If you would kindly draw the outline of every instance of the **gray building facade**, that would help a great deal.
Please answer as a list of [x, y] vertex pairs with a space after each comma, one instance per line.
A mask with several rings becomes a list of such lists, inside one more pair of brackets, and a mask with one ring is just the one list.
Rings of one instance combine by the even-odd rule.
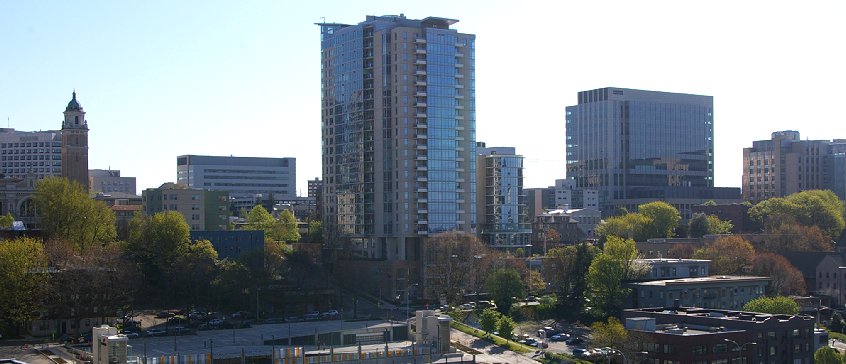
[[589, 189], [598, 191], [599, 208], [605, 217], [621, 206], [633, 212], [639, 204], [662, 199], [676, 206], [684, 217], [689, 217], [690, 206], [712, 199], [718, 201], [739, 201], [740, 189], [714, 188], [714, 118], [713, 97], [709, 96], [608, 87], [578, 93], [578, 104], [566, 107], [566, 150], [567, 178], [574, 180], [576, 189]]
[[257, 196], [261, 196], [263, 200], [268, 200], [272, 196], [274, 200], [289, 199], [296, 197], [296, 158], [279, 158], [216, 156], [183, 155], [177, 157], [177, 183], [193, 188], [218, 191], [228, 191], [233, 204], [233, 208], [237, 210], [241, 208], [250, 209], [255, 205]]

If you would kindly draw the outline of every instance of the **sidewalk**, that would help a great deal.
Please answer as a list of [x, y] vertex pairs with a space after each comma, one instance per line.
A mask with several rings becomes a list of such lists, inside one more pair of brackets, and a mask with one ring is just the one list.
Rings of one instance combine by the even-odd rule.
[[535, 364], [540, 363], [530, 357], [535, 353], [520, 354], [500, 347], [487, 341], [478, 338], [455, 329], [450, 329], [451, 341], [457, 341], [461, 344], [480, 352], [476, 357], [476, 362], [492, 364], [497, 363], [522, 364]]

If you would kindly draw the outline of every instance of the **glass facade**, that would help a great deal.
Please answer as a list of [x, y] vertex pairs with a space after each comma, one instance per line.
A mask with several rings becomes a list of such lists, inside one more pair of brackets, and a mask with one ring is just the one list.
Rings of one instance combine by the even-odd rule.
[[622, 200], [638, 198], [663, 197], [668, 188], [705, 189], [713, 187], [713, 97], [705, 96], [612, 88], [604, 88], [579, 93], [579, 104], [566, 108], [566, 144], [567, 176], [575, 181], [577, 188], [598, 190], [601, 211], [607, 215]]
[[373, 258], [407, 257], [406, 243], [437, 232], [454, 230], [471, 231], [475, 230], [475, 123], [474, 36], [460, 33], [448, 27], [456, 20], [430, 17], [419, 21], [399, 16], [368, 16], [366, 21], [356, 25], [321, 23], [322, 80], [323, 217], [327, 240], [334, 248], [355, 250], [357, 255]]
[[480, 234], [483, 241], [490, 247], [498, 248], [515, 249], [521, 247], [525, 248], [530, 246], [531, 228], [528, 219], [527, 201], [523, 189], [523, 156], [516, 154], [514, 148], [502, 147], [489, 148], [479, 147], [477, 152], [480, 187], [478, 191]]

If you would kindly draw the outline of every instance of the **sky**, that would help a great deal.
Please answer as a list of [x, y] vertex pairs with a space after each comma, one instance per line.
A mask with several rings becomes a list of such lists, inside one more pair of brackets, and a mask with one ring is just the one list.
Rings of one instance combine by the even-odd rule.
[[452, 28], [476, 35], [476, 138], [489, 146], [512, 146], [525, 158], [524, 187], [546, 187], [565, 176], [565, 106], [577, 104], [577, 91], [617, 87], [714, 96], [715, 152], [715, 186], [740, 187], [742, 150], [756, 140], [769, 139], [772, 131], [799, 130], [803, 139], [846, 138], [842, 108], [846, 75], [844, 44], [846, 1], [506, 1], [488, 0], [452, 1], [343, 0], [305, 1], [166, 1], [50, 1], [0, 0], [0, 118], [6, 126], [25, 131], [60, 129], [64, 109], [75, 89], [89, 125], [89, 168], [121, 170], [121, 176], [136, 176], [138, 191], [176, 180], [176, 156], [186, 154], [297, 158], [297, 194], [307, 195], [307, 180], [321, 177], [319, 21], [354, 24], [364, 21], [366, 15], [404, 15], [412, 20], [435, 16], [460, 20]]

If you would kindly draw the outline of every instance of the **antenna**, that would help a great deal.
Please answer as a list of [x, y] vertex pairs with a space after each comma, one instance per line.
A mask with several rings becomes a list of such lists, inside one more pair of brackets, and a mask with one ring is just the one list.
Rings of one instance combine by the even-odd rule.
[[325, 17], [321, 17], [322, 23], [325, 23]]

